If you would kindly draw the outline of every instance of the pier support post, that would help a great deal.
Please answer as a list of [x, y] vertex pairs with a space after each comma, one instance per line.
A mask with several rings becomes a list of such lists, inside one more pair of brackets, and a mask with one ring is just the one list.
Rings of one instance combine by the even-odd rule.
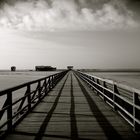
[[116, 85], [114, 83], [113, 88], [113, 106], [115, 111], [117, 111], [117, 107], [115, 103], [116, 103], [116, 93], [118, 93], [118, 90]]
[[49, 92], [51, 89], [51, 80], [49, 76], [48, 82], [49, 88]]
[[[99, 91], [100, 89], [99, 85], [98, 87], [99, 84], [100, 86], [99, 79], [96, 79], [96, 82], [98, 85], [97, 84], [96, 87]], [[97, 95], [100, 95], [100, 92], [97, 91]]]
[[7, 121], [8, 119], [7, 128], [8, 132], [12, 132], [12, 92], [8, 92], [7, 95], [7, 105], [9, 106], [7, 110]]
[[138, 96], [138, 94], [134, 92], [133, 95], [133, 119], [134, 131], [136, 132], [140, 132], [140, 124], [137, 123], [135, 119], [137, 119], [139, 113], [137, 113], [138, 109], [137, 111], [135, 106], [140, 104], [138, 103], [140, 102]]
[[31, 107], [31, 96], [30, 91], [31, 93], [31, 88], [29, 84], [27, 87], [28, 100], [28, 111], [30, 111]]
[[106, 88], [106, 83], [107, 82], [103, 81], [103, 87], [104, 87], [103, 90], [104, 97], [103, 98], [106, 103], [106, 96], [105, 98], [106, 93], [105, 95], [105, 89], [104, 88]]
[[46, 78], [44, 82], [45, 84], [45, 95], [47, 95], [47, 89], [48, 91], [47, 86], [47, 81]]
[[38, 81], [38, 89], [39, 87], [38, 92], [39, 100], [41, 100], [41, 81]]
[[52, 84], [51, 82], [52, 86], [51, 86], [53, 89], [54, 85], [54, 76], [52, 76]]

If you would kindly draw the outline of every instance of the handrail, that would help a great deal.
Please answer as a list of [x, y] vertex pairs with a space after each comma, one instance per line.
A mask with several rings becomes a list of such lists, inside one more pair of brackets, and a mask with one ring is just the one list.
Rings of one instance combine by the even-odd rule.
[[[117, 85], [121, 88], [128, 90], [132, 90], [130, 91], [138, 92], [136, 93], [140, 95], [140, 89], [135, 88], [131, 86], [126, 85], [121, 83], [120, 82], [109, 79], [103, 78], [96, 76], [90, 75], [92, 74], [85, 73], [86, 75], [94, 77], [96, 79], [98, 79], [102, 81], [106, 81], [108, 83], [113, 85], [113, 84]], [[80, 71], [79, 70], [79, 72], [80, 72]]]
[[46, 77], [45, 77], [35, 80], [25, 83], [21, 84], [20, 85], [9, 88], [2, 90], [0, 90], [0, 96], [4, 95], [5, 93], [5, 92], [18, 90], [19, 89], [23, 87], [25, 87], [30, 84], [33, 84], [39, 81], [41, 81], [53, 76], [56, 76], [62, 72], [54, 74], [53, 74]]
[[[8, 132], [12, 132], [12, 131], [17, 124], [38, 104], [47, 94], [65, 75], [68, 71], [63, 71], [58, 73], [57, 73], [43, 78], [25, 83], [17, 86], [0, 91], [0, 99], [1, 97], [5, 98], [2, 108], [0, 108], [0, 137], [7, 133]], [[22, 89], [23, 90], [24, 88], [24, 93], [22, 97], [17, 98], [19, 99], [14, 100], [13, 97], [14, 92], [19, 92], [17, 91]]]
[[84, 73], [80, 71], [75, 71], [76, 74], [92, 88], [96, 93], [116, 111], [132, 126], [134, 131], [136, 132], [140, 132], [140, 90], [123, 85], [119, 83], [115, 82], [111, 80], [100, 78], [99, 77]]

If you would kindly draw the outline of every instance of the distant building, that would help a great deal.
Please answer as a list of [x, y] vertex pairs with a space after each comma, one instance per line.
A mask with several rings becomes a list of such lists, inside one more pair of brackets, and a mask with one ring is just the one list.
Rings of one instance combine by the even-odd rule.
[[16, 67], [15, 66], [11, 66], [11, 71], [16, 71]]
[[67, 66], [68, 71], [69, 70], [72, 70], [73, 68], [73, 66]]
[[56, 71], [56, 67], [48, 66], [35, 66], [35, 70], [38, 71]]

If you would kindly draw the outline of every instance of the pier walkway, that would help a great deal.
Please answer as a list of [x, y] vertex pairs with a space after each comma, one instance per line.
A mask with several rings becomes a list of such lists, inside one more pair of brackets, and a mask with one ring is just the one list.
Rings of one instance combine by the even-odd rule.
[[70, 139], [75, 140], [86, 140], [90, 139], [95, 140], [108, 140], [106, 139], [113, 140], [129, 139], [131, 140], [140, 139], [140, 135], [134, 133], [131, 126], [116, 112], [107, 104], [92, 90], [77, 76], [73, 73], [75, 72], [69, 71], [62, 79], [34, 109], [17, 125], [12, 133], [6, 136], [5, 140], [66, 140]]

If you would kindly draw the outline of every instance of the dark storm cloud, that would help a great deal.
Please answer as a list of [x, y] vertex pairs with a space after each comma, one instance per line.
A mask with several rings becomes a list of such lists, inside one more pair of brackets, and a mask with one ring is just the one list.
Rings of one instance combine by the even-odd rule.
[[[112, 0], [74, 0], [77, 5], [79, 5], [79, 7], [84, 8], [95, 8], [95, 9], [100, 7], [101, 5], [111, 1], [114, 1]], [[128, 7], [134, 9], [132, 10], [136, 10], [140, 9], [139, 6], [140, 8], [140, 0], [123, 0], [121, 1], [127, 3], [127, 5]], [[17, 2], [28, 2], [32, 1], [36, 2], [39, 0], [1, 0], [0, 3], [0, 4], [7, 3], [10, 5], [12, 5], [16, 3]], [[52, 4], [53, 0], [43, 0], [45, 1], [50, 5]]]
[[127, 7], [130, 9], [134, 12], [136, 12], [134, 13], [138, 16], [136, 17], [140, 17], [140, 0], [127, 0]]
[[135, 0], [133, 1], [131, 0], [3, 0], [2, 2], [1, 0], [0, 20], [0, 24], [2, 27], [9, 28], [19, 29], [38, 30], [102, 30], [115, 29], [130, 28], [137, 27], [138, 23], [135, 17], [137, 13], [135, 9], [137, 5], [136, 3], [139, 3]]

